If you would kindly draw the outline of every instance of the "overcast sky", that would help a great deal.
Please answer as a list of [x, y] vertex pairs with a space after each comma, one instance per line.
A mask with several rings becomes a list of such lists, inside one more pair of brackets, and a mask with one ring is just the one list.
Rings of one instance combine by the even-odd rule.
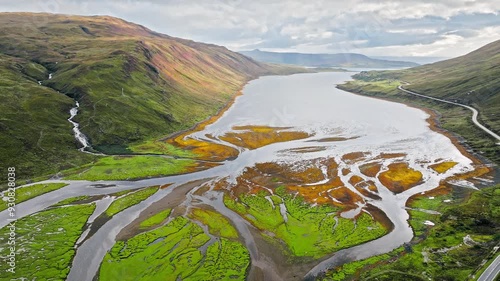
[[294, 1], [278, 0], [205, 0], [129, 1], [95, 0], [86, 1], [70, 0], [40, 0], [36, 1], [10, 0], [0, 0], [0, 11], [24, 11], [92, 15], [98, 14], [116, 16], [145, 26], [156, 31], [174, 36], [223, 45], [233, 50], [249, 50], [257, 48], [264, 50], [321, 53], [355, 52], [373, 56], [428, 56], [451, 57], [462, 55], [490, 42], [500, 39], [500, 0], [420, 0], [385, 1], [363, 0], [298, 0]]

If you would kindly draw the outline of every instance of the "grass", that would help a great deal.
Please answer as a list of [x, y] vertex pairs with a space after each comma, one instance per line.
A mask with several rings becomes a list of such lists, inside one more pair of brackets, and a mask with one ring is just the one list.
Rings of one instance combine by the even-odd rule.
[[177, 217], [166, 225], [151, 231], [139, 234], [125, 241], [118, 241], [106, 255], [101, 265], [99, 276], [100, 280], [177, 280], [245, 280], [246, 271], [249, 265], [249, 255], [246, 249], [240, 243], [223, 239], [207, 247], [206, 254], [198, 249], [204, 245], [211, 239], [204, 233], [202, 228], [196, 224], [183, 217]]
[[89, 180], [93, 181], [100, 180], [132, 180], [153, 177], [167, 176], [176, 174], [185, 173], [197, 163], [193, 160], [167, 158], [160, 156], [107, 156], [99, 159], [96, 163], [90, 164], [64, 172], [65, 179], [78, 180]]
[[[22, 277], [31, 280], [65, 280], [69, 272], [72, 259], [75, 254], [74, 245], [81, 234], [83, 227], [95, 208], [93, 203], [84, 205], [61, 207], [48, 210], [20, 219], [16, 221], [16, 263], [15, 274], [7, 272], [8, 266], [6, 262], [2, 260], [0, 264], [0, 280], [21, 280]], [[10, 252], [7, 237], [9, 237], [9, 228], [5, 227], [0, 230], [0, 256], [7, 256]]]
[[[255, 195], [241, 195], [236, 201], [226, 196], [224, 200], [225, 205], [239, 214], [249, 221], [259, 229], [274, 233], [275, 236], [286, 244], [288, 252], [293, 256], [319, 258], [327, 254], [383, 236], [386, 232], [382, 225], [372, 219], [368, 214], [362, 213], [354, 220], [336, 217], [337, 209], [328, 205], [310, 206], [299, 196], [294, 197], [286, 193], [284, 187], [278, 187], [276, 193], [281, 199], [287, 210], [287, 217], [282, 216], [279, 205], [273, 205], [265, 198], [266, 194], [262, 192]], [[278, 202], [277, 198], [273, 198], [272, 202]]]
[[90, 199], [91, 197], [87, 195], [82, 195], [84, 196], [71, 197], [63, 200], [59, 202], [52, 206], [56, 207], [68, 205], [76, 203], [82, 201]]
[[154, 140], [149, 140], [147, 141], [131, 145], [129, 147], [130, 150], [135, 153], [150, 154], [160, 154], [173, 156], [185, 158], [195, 158], [197, 155], [188, 150], [178, 148], [175, 146], [164, 141]]
[[[2, 101], [0, 105], [0, 144], [0, 170], [6, 171], [8, 167], [16, 167], [16, 178], [19, 184], [23, 180], [32, 179], [37, 176], [57, 173], [61, 170], [66, 169], [90, 162], [94, 156], [77, 152], [71, 124], [66, 120], [69, 116], [69, 111], [74, 103], [70, 98], [59, 93], [52, 89], [37, 85], [37, 80], [42, 76], [46, 76], [48, 71], [42, 65], [20, 58], [0, 54], [0, 97]], [[0, 183], [4, 183], [8, 180], [2, 176]]]
[[171, 212], [171, 209], [167, 209], [157, 213], [150, 217], [140, 223], [140, 228], [148, 228], [153, 227], [159, 225], [166, 220], [169, 216]]
[[[411, 207], [440, 211], [443, 215], [433, 215], [422, 212], [412, 211], [410, 222], [417, 235], [413, 240], [411, 247], [401, 248], [387, 254], [348, 264], [330, 271], [321, 280], [430, 280], [470, 280], [474, 274], [477, 278], [481, 271], [479, 267], [483, 259], [491, 258], [490, 253], [500, 240], [500, 185], [473, 191], [467, 190], [465, 195], [459, 195], [464, 192], [455, 188], [451, 194], [437, 196], [433, 200], [424, 195], [412, 200]], [[437, 224], [433, 227], [421, 228], [423, 220], [432, 220]], [[463, 244], [463, 239], [467, 234], [476, 242], [468, 245]], [[447, 204], [442, 201], [453, 197], [455, 203]], [[457, 196], [466, 198], [459, 201]], [[339, 279], [341, 275], [345, 279]]]
[[159, 188], [157, 187], [149, 187], [126, 195], [115, 200], [111, 204], [105, 212], [105, 213], [109, 218], [116, 214], [134, 205], [135, 205], [151, 196], [153, 194], [157, 192]]
[[248, 252], [244, 246], [240, 243], [223, 238], [208, 247], [205, 259], [202, 266], [197, 269], [193, 274], [183, 280], [190, 281], [205, 280], [209, 281], [230, 280], [238, 280], [242, 281], [245, 280], [246, 272], [250, 264], [250, 258]]
[[[38, 196], [46, 193], [62, 188], [68, 184], [62, 183], [53, 183], [51, 184], [39, 184], [18, 188], [16, 189], [15, 196], [15, 203], [18, 204]], [[0, 211], [7, 209], [7, 201], [0, 200]], [[3, 194], [7, 196], [6, 192]]]
[[208, 210], [198, 209], [196, 208], [191, 210], [190, 217], [208, 226], [209, 232], [214, 235], [221, 237], [227, 238], [234, 239], [238, 238], [238, 234], [235, 228], [231, 224], [227, 218], [216, 212]]

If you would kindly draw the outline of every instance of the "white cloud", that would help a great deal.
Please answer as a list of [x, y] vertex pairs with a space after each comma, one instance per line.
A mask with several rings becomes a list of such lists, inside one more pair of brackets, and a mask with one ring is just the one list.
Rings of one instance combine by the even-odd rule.
[[357, 51], [373, 55], [393, 55], [422, 54], [451, 56], [463, 54], [500, 37], [498, 30], [500, 23], [500, 0], [401, 0], [397, 1], [361, 0], [338, 1], [324, 0], [309, 1], [299, 0], [216, 0], [208, 1], [186, 0], [154, 0], [144, 1], [92, 0], [84, 1], [70, 0], [22, 1], [0, 0], [0, 11], [34, 11], [90, 15], [97, 14], [106, 14], [123, 18], [149, 27], [154, 30], [174, 36], [223, 45], [235, 50], [255, 48], [310, 52], [353, 52]]

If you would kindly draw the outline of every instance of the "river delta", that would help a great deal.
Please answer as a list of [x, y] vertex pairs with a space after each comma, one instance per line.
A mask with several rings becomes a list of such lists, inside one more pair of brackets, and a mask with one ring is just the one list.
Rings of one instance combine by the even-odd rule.
[[[117, 170], [94, 172], [89, 180], [84, 176], [99, 168], [86, 168], [61, 179], [48, 180], [41, 183], [51, 188], [49, 192], [29, 196], [17, 205], [19, 257], [29, 256], [34, 262], [20, 259], [15, 277], [42, 280], [51, 276], [71, 280], [159, 280], [313, 280], [344, 264], [394, 252], [411, 241], [416, 235], [440, 222], [427, 219], [433, 216], [420, 216], [408, 207], [410, 202], [422, 202], [413, 207], [430, 208], [445, 204], [447, 192], [435, 193], [453, 187], [474, 190], [483, 183], [493, 181], [491, 170], [448, 137], [435, 129], [428, 112], [401, 104], [356, 95], [337, 89], [335, 85], [348, 81], [353, 72], [334, 72], [263, 77], [249, 82], [226, 110], [191, 130], [137, 147], [160, 155], [166, 148], [176, 157], [164, 159], [162, 155], [137, 156], [159, 162], [151, 167], [144, 163], [144, 169], [163, 168], [165, 177], [112, 177]], [[8, 212], [0, 212], [0, 237], [5, 237]], [[0, 239], [0, 250], [6, 252], [5, 241]], [[160, 161], [168, 161], [170, 166], [163, 167]], [[78, 113], [73, 108], [70, 120]], [[133, 156], [126, 156], [124, 161], [132, 161]], [[410, 225], [410, 214], [415, 218]], [[0, 280], [11, 280], [1, 275]]]

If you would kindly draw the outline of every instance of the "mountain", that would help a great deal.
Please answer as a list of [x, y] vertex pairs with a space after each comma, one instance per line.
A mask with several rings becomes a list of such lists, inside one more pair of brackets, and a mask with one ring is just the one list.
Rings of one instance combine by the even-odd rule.
[[94, 148], [106, 152], [118, 148], [123, 151], [129, 143], [167, 135], [189, 127], [215, 113], [239, 91], [246, 82], [261, 75], [299, 72], [303, 69], [264, 64], [219, 46], [172, 37], [152, 31], [142, 26], [109, 16], [94, 16], [90, 17], [33, 13], [0, 13], [0, 117], [0, 169], [5, 170], [7, 165], [17, 167], [23, 177], [51, 172], [88, 162], [93, 156], [78, 152], [72, 132], [72, 125], [67, 121], [70, 109], [79, 101], [80, 108], [75, 120], [80, 123], [81, 131], [87, 135]]
[[405, 61], [412, 62], [416, 63], [420, 65], [432, 63], [445, 60], [450, 59], [449, 57], [436, 57], [428, 56], [430, 57], [424, 56], [371, 56], [371, 58], [384, 60], [397, 61]]
[[262, 62], [286, 64], [314, 67], [340, 67], [363, 68], [392, 68], [411, 67], [418, 66], [417, 63], [402, 61], [395, 61], [376, 59], [371, 58], [361, 54], [351, 53], [327, 54], [315, 54], [293, 53], [282, 53], [261, 51], [257, 49], [250, 51], [242, 51], [240, 53]]
[[355, 78], [367, 81], [373, 81], [385, 79], [392, 79], [405, 81], [411, 84], [404, 87], [423, 94], [446, 99], [458, 101], [460, 103], [472, 105], [480, 111], [480, 118], [484, 123], [495, 131], [500, 133], [500, 40], [498, 40], [460, 57], [417, 67], [398, 71], [367, 72], [363, 72], [355, 76]]

